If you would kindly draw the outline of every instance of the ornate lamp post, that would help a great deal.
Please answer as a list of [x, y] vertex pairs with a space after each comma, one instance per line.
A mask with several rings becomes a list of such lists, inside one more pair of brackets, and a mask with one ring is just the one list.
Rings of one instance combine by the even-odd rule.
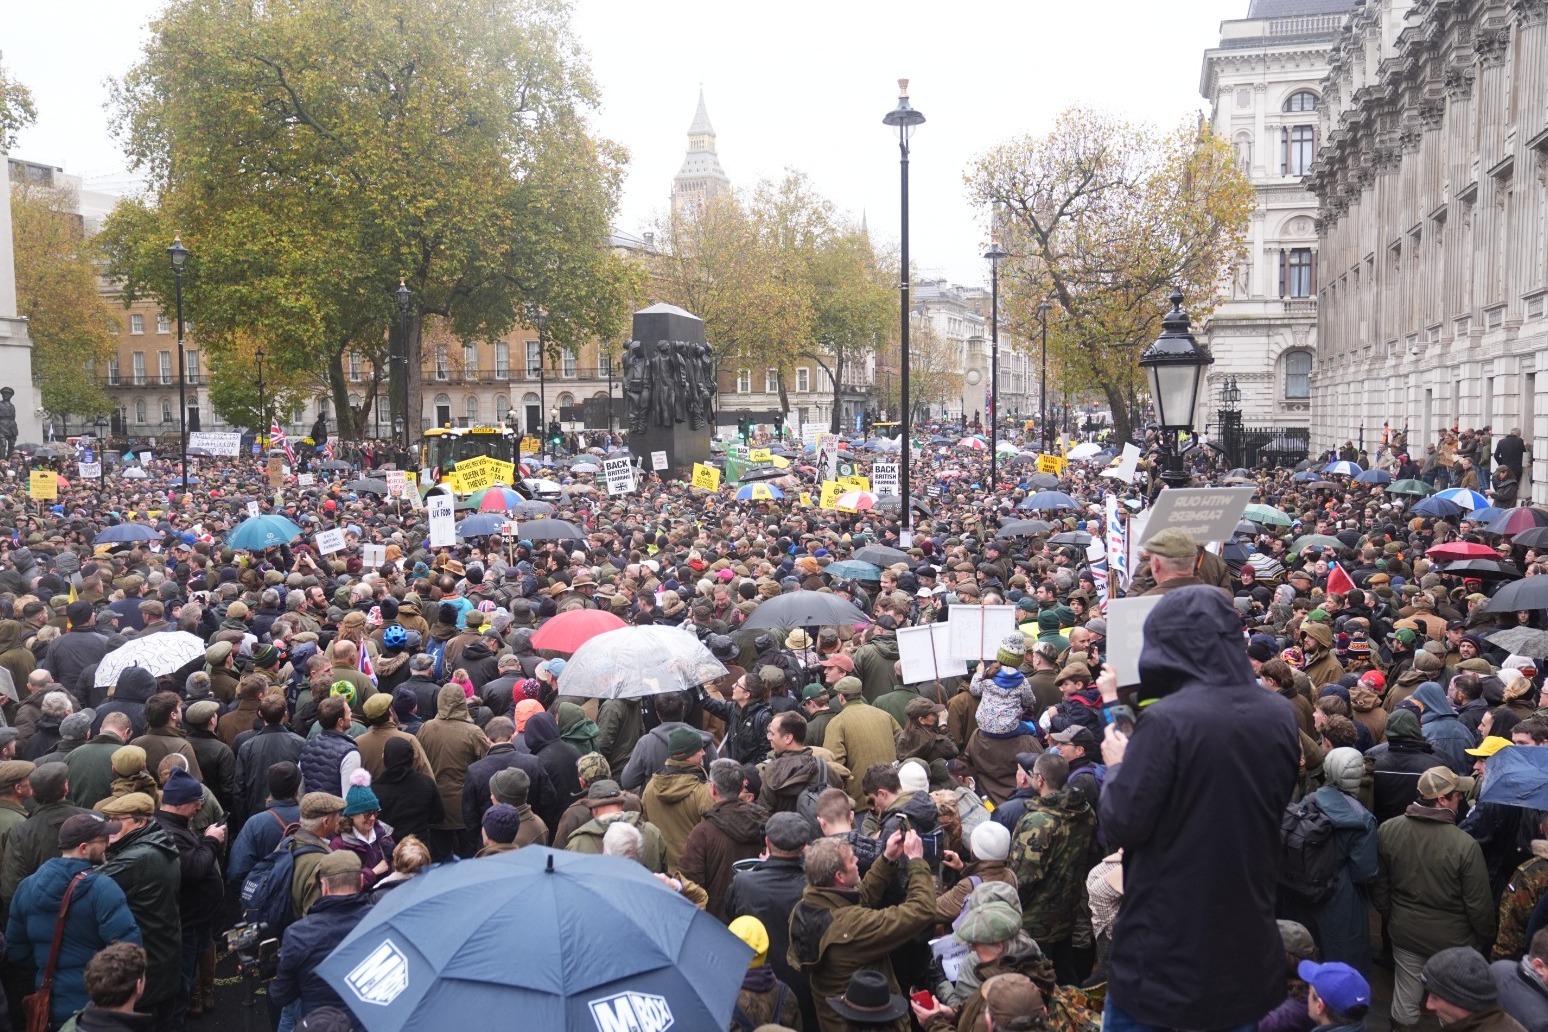
[[1161, 477], [1168, 487], [1184, 487], [1190, 479], [1183, 469], [1179, 441], [1180, 432], [1191, 430], [1204, 369], [1213, 362], [1213, 357], [1199, 347], [1190, 329], [1189, 317], [1182, 307], [1183, 293], [1175, 286], [1169, 298], [1173, 307], [1164, 318], [1162, 333], [1145, 351], [1138, 363], [1148, 375], [1159, 426], [1169, 451], [1166, 470]]
[[188, 439], [186, 395], [186, 366], [184, 352], [185, 342], [182, 292], [184, 267], [191, 252], [181, 243], [180, 236], [176, 236], [173, 245], [167, 249], [175, 279], [180, 416], [180, 469], [183, 489], [187, 489], [187, 443]]
[[906, 532], [911, 532], [913, 519], [910, 501], [910, 475], [911, 455], [909, 382], [910, 374], [909, 333], [910, 305], [909, 208], [908, 180], [909, 164], [909, 142], [915, 128], [925, 122], [925, 116], [908, 103], [908, 79], [898, 79], [899, 95], [897, 107], [884, 116], [884, 124], [897, 130], [900, 152], [901, 190], [900, 265], [900, 342], [901, 414], [900, 497], [903, 525]]
[[998, 397], [998, 268], [1000, 261], [1009, 255], [997, 244], [993, 244], [983, 257], [991, 261], [991, 354], [989, 419], [990, 431], [990, 491], [994, 490], [997, 483], [998, 442], [997, 429], [999, 409]]
[[95, 426], [97, 434], [97, 456], [99, 464], [99, 494], [105, 491], [106, 449], [107, 433], [110, 426], [109, 420], [104, 415], [99, 415], [95, 421]]

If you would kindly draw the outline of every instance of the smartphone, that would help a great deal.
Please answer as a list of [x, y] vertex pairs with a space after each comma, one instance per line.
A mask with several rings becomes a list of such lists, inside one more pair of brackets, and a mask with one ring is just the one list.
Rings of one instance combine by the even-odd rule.
[[1127, 735], [1134, 733], [1135, 717], [1132, 709], [1126, 705], [1116, 705], [1111, 708], [1112, 723], [1117, 729]]
[[934, 1009], [935, 1005], [935, 999], [932, 992], [928, 990], [917, 990], [910, 993], [910, 999], [923, 1008]]

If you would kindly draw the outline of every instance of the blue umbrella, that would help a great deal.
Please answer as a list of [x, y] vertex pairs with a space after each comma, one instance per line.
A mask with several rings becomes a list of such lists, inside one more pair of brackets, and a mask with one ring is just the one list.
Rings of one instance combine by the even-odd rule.
[[507, 520], [503, 514], [486, 512], [473, 515], [462, 520], [456, 526], [456, 535], [463, 539], [488, 536], [501, 533]]
[[94, 544], [125, 543], [154, 540], [161, 538], [161, 533], [146, 525], [135, 523], [124, 523], [107, 528], [94, 538]]
[[1410, 507], [1409, 512], [1419, 515], [1440, 518], [1451, 519], [1460, 516], [1463, 511], [1461, 507], [1437, 496], [1431, 496], [1420, 501]]
[[1349, 461], [1336, 461], [1328, 464], [1322, 471], [1326, 474], [1356, 476], [1364, 471], [1363, 467], [1358, 463]]
[[272, 514], [268, 514], [250, 518], [241, 523], [228, 534], [227, 543], [233, 549], [258, 551], [268, 548], [286, 544], [302, 534], [301, 528], [286, 517]]
[[1354, 478], [1357, 483], [1386, 485], [1393, 481], [1392, 475], [1384, 470], [1373, 469], [1361, 472]]
[[1320, 474], [1308, 470], [1295, 473], [1291, 476], [1291, 481], [1306, 483], [1317, 481], [1321, 479]]
[[1049, 511], [1053, 510], [1066, 509], [1074, 510], [1079, 507], [1073, 498], [1064, 492], [1045, 490], [1032, 494], [1018, 504], [1017, 508], [1023, 510]]
[[1489, 500], [1479, 492], [1464, 488], [1452, 488], [1437, 492], [1434, 496], [1457, 505], [1464, 509], [1475, 510], [1489, 507]]
[[1548, 746], [1514, 746], [1507, 749], [1502, 749], [1486, 760], [1484, 781], [1479, 797], [1479, 801], [1548, 811]]
[[1475, 523], [1482, 523], [1486, 524], [1501, 516], [1506, 514], [1509, 510], [1491, 506], [1475, 509], [1468, 514], [1467, 518]]
[[[492, 1015], [520, 1015], [519, 1026], [534, 1029], [713, 1029], [727, 1027], [752, 951], [717, 920], [665, 886], [635, 860], [530, 847], [479, 860], [438, 867], [409, 880], [371, 909], [317, 969], [370, 1032], [490, 1027]], [[542, 949], [520, 949], [520, 943], [542, 943]]]
[[829, 564], [824, 572], [835, 577], [873, 582], [878, 582], [880, 578], [880, 568], [874, 564], [860, 560], [844, 560]]

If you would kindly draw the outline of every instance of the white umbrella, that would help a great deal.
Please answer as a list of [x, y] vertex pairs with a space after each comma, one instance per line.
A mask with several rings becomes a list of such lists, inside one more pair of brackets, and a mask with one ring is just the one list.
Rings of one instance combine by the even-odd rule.
[[1102, 450], [1099, 444], [1092, 442], [1084, 442], [1070, 449], [1068, 453], [1068, 458], [1075, 459], [1084, 459], [1094, 457]]
[[620, 628], [597, 635], [581, 645], [567, 663], [557, 682], [559, 695], [589, 698], [638, 698], [688, 689], [715, 681], [728, 673], [726, 667], [701, 643], [694, 632], [671, 626], [650, 625]]
[[171, 673], [203, 657], [207, 647], [204, 641], [192, 634], [182, 631], [164, 631], [131, 640], [104, 656], [97, 668], [94, 685], [98, 687], [108, 687], [116, 684], [123, 671], [135, 665], [144, 668], [157, 677]]
[[147, 479], [149, 475], [142, 467], [137, 466], [133, 466], [125, 469], [122, 475], [127, 479]]

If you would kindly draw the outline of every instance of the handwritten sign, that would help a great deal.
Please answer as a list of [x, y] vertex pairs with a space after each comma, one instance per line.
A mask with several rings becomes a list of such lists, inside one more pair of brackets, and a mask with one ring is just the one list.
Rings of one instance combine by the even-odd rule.
[[455, 527], [455, 513], [453, 499], [444, 493], [438, 493], [429, 497], [425, 502], [429, 527], [430, 544], [432, 548], [453, 546], [456, 542]]
[[261, 513], [260, 504], [255, 500], [248, 500], [245, 505], [246, 512], [249, 518], [257, 518]]
[[321, 554], [330, 554], [342, 551], [345, 547], [345, 539], [343, 530], [335, 528], [318, 532], [314, 538], [316, 546]]
[[78, 476], [84, 479], [98, 479], [102, 477], [103, 473], [103, 467], [101, 461], [87, 462], [82, 461], [78, 465]]
[[58, 478], [55, 472], [47, 470], [34, 470], [30, 472], [29, 485], [29, 495], [36, 500], [56, 500], [58, 496]]
[[233, 432], [190, 432], [188, 436], [189, 449], [200, 448], [216, 456], [237, 456], [240, 452], [241, 434]]
[[651, 453], [652, 467], [653, 471], [658, 472], [666, 470], [669, 468], [667, 453], [663, 450], [661, 451], [654, 451]]
[[298, 486], [305, 487], [314, 486], [315, 482], [315, 475], [310, 473], [302, 473], [297, 476], [297, 482]]
[[389, 496], [400, 499], [405, 493], [407, 486], [406, 472], [399, 470], [390, 470], [385, 473]]
[[721, 478], [720, 471], [712, 467], [701, 464], [695, 463], [693, 468], [692, 485], [712, 491], [718, 490]]

